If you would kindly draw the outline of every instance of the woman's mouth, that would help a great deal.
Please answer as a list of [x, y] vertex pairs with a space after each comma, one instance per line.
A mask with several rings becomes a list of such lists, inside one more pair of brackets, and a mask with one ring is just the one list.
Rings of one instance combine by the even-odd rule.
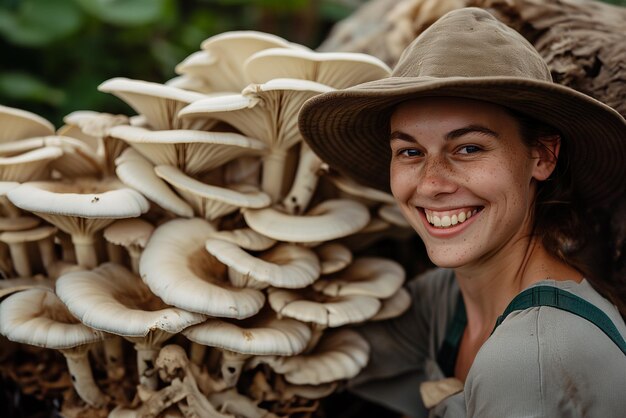
[[454, 227], [455, 225], [462, 224], [482, 210], [482, 207], [465, 207], [456, 209], [441, 211], [423, 208], [426, 219], [429, 224], [437, 228], [444, 229]]

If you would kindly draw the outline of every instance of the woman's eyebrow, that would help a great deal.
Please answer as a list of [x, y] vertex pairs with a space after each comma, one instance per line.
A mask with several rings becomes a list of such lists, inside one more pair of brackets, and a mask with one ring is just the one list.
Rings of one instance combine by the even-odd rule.
[[456, 129], [450, 132], [445, 135], [445, 140], [447, 141], [455, 139], [467, 134], [476, 132], [491, 136], [495, 138], [499, 138], [499, 134], [496, 132], [488, 128], [481, 125], [476, 125], [472, 124], [462, 128]]
[[400, 140], [417, 143], [416, 139], [412, 136], [406, 133], [399, 131], [393, 131], [390, 135], [389, 141], [396, 140]]

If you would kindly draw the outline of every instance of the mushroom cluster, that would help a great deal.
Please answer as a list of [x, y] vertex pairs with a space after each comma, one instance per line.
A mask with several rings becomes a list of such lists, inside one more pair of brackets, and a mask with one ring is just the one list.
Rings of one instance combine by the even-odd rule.
[[[163, 84], [120, 78], [105, 81], [98, 89], [117, 96], [137, 112], [132, 117], [85, 111], [70, 113], [59, 130], [35, 114], [0, 106], [0, 242], [0, 333], [11, 341], [63, 350], [78, 394], [87, 407], [110, 411], [110, 416], [288, 416], [295, 411], [314, 411], [320, 400], [333, 392], [341, 380], [353, 377], [367, 364], [369, 347], [350, 325], [397, 316], [409, 307], [410, 299], [403, 287], [405, 272], [396, 261], [365, 254], [372, 243], [407, 227], [389, 195], [355, 184], [333, 172], [305, 145], [297, 127], [297, 114], [303, 102], [314, 95], [389, 75], [389, 67], [371, 56], [354, 53], [320, 53], [262, 32], [228, 32], [205, 40], [201, 49], [175, 67], [180, 76]], [[121, 396], [109, 389], [121, 380], [136, 385], [131, 396]], [[91, 372], [92, 363], [106, 372], [99, 379]]]

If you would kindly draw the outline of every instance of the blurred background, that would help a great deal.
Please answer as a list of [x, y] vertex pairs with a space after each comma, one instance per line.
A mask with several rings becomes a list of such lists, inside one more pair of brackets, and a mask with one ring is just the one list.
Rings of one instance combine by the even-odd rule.
[[75, 110], [91, 110], [133, 114], [122, 102], [112, 95], [98, 92], [96, 88], [100, 83], [110, 78], [119, 76], [163, 83], [174, 76], [174, 66], [188, 55], [200, 49], [200, 43], [210, 36], [232, 30], [256, 30], [271, 33], [312, 48], [317, 47], [335, 23], [351, 14], [364, 0], [0, 0], [0, 104], [31, 111], [44, 117], [59, 127], [63, 116]]

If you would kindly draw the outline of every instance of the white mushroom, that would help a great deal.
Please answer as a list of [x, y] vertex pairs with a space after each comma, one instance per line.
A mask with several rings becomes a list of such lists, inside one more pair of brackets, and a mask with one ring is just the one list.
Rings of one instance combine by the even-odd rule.
[[210, 171], [237, 157], [247, 155], [257, 155], [264, 151], [266, 146], [258, 140], [235, 133], [225, 132], [210, 132], [187, 130], [153, 131], [144, 128], [129, 126], [116, 126], [109, 131], [111, 136], [124, 140], [155, 165], [168, 165], [175, 166], [188, 175], [201, 175]]
[[316, 254], [307, 248], [290, 244], [282, 243], [256, 257], [248, 253], [234, 243], [216, 239], [210, 239], [206, 241], [206, 250], [228, 267], [230, 281], [238, 287], [247, 287], [262, 288], [270, 286], [285, 288], [302, 288], [311, 284], [319, 277], [321, 268]]
[[130, 257], [132, 271], [136, 274], [139, 274], [139, 259], [151, 235], [155, 228], [151, 223], [139, 218], [119, 219], [104, 229], [103, 234], [104, 238], [110, 243], [122, 246], [127, 250]]
[[211, 117], [226, 122], [241, 131], [244, 135], [258, 138], [268, 146], [268, 152], [263, 159], [262, 189], [276, 201], [281, 197], [281, 190], [287, 152], [291, 147], [302, 140], [297, 124], [297, 114], [304, 101], [317, 94], [333, 90], [327, 86], [306, 80], [284, 79], [276, 79], [263, 84], [253, 84], [245, 88], [240, 95], [230, 95], [200, 100], [189, 105], [178, 113], [181, 118]]
[[17, 140], [54, 134], [54, 126], [47, 120], [33, 113], [19, 109], [0, 105], [0, 125], [2, 128], [0, 131], [0, 143]]
[[335, 174], [336, 175], [327, 176], [338, 189], [348, 196], [345, 196], [353, 199], [355, 198], [368, 206], [381, 203], [392, 204], [396, 203], [395, 199], [391, 194], [380, 191], [376, 189], [370, 188], [357, 183], [349, 178], [341, 176]]
[[67, 360], [67, 364], [76, 391], [83, 400], [90, 405], [98, 407], [103, 406], [107, 401], [106, 397], [97, 386], [93, 378], [88, 357], [89, 345], [100, 341], [105, 337], [102, 333], [89, 328], [78, 321], [52, 291], [43, 289], [35, 288], [16, 293], [10, 296], [0, 304], [0, 332], [12, 341], [48, 348], [56, 349], [62, 352]]
[[89, 327], [124, 337], [135, 344], [140, 382], [152, 388], [156, 388], [156, 376], [153, 369], [155, 360], [162, 343], [187, 327], [204, 321], [206, 316], [165, 305], [158, 297], [151, 293], [139, 277], [121, 266], [111, 263], [105, 263], [92, 271], [79, 271], [67, 273], [58, 278], [56, 285], [56, 292], [72, 314]]
[[379, 208], [378, 213], [381, 218], [386, 221], [393, 225], [398, 226], [404, 228], [411, 228], [411, 226], [404, 217], [400, 210], [399, 206], [396, 204], [391, 205], [384, 205]]
[[401, 265], [392, 260], [378, 257], [363, 257], [357, 259], [345, 269], [335, 275], [323, 277], [313, 284], [314, 289], [327, 295], [333, 296], [356, 295], [363, 295], [375, 297], [382, 299], [390, 297], [397, 292], [404, 282], [405, 278], [405, 272]]
[[136, 217], [149, 210], [149, 204], [144, 197], [134, 190], [121, 188], [122, 184], [114, 180], [100, 181], [89, 179], [77, 179], [71, 182], [35, 182], [25, 183], [8, 192], [8, 197], [13, 204], [24, 210], [30, 211], [71, 235], [75, 247], [78, 264], [85, 267], [92, 267], [98, 264], [94, 243], [94, 234], [110, 224], [116, 219]]
[[319, 177], [327, 170], [327, 167], [315, 153], [310, 148], [307, 144], [303, 142], [300, 149], [300, 156], [298, 162], [298, 166], [294, 181], [290, 190], [282, 201], [282, 205], [288, 213], [295, 214], [300, 214], [306, 210], [313, 196], [316, 189]]
[[272, 79], [281, 78], [290, 78], [314, 81], [339, 89], [390, 76], [391, 70], [384, 62], [373, 56], [359, 53], [339, 52], [318, 52], [300, 49], [271, 48], [260, 51], [248, 58], [243, 68], [246, 76], [253, 83], [264, 83]]
[[249, 228], [242, 228], [242, 229], [215, 231], [209, 235], [209, 239], [218, 239], [224, 241], [230, 242], [240, 247], [245, 250], [256, 251], [263, 251], [268, 249], [275, 245], [277, 241], [273, 239], [264, 236]]
[[14, 156], [0, 156], [0, 180], [4, 182], [24, 182], [46, 178], [49, 176], [50, 167], [50, 163], [63, 155], [63, 151], [57, 147], [49, 146], [31, 150]]
[[321, 265], [321, 274], [325, 275], [335, 273], [341, 270], [347, 266], [352, 262], [352, 252], [345, 246], [336, 242], [331, 242], [320, 245], [314, 249], [320, 259]]
[[106, 81], [98, 86], [98, 90], [113, 94], [127, 103], [139, 114], [145, 117], [149, 126], [155, 130], [182, 129], [210, 129], [213, 125], [214, 121], [183, 121], [178, 118], [177, 113], [183, 107], [195, 101], [205, 98], [206, 95], [156, 83], [118, 77]]
[[308, 326], [298, 321], [291, 319], [277, 319], [275, 314], [270, 310], [265, 310], [250, 318], [238, 321], [217, 319], [209, 319], [203, 323], [186, 329], [183, 333], [187, 338], [196, 343], [218, 348], [222, 350], [221, 374], [228, 387], [233, 387], [237, 382], [245, 362], [251, 355], [268, 355], [291, 356], [301, 353], [306, 347], [311, 337], [311, 332]]
[[364, 227], [370, 220], [369, 212], [365, 206], [357, 202], [344, 199], [336, 199], [324, 201], [307, 212], [304, 216], [291, 215], [280, 212], [277, 208], [253, 209], [244, 211], [244, 218], [249, 227], [263, 235], [282, 241], [304, 243], [323, 242], [351, 235]]
[[300, 385], [317, 385], [351, 378], [357, 375], [367, 364], [369, 357], [369, 345], [359, 334], [354, 331], [346, 329], [339, 329], [326, 332], [313, 352], [289, 357], [281, 357], [273, 356], [255, 358], [255, 362], [268, 364], [275, 372], [283, 375], [288, 382]]
[[211, 91], [223, 91], [238, 92], [251, 82], [243, 75], [244, 62], [254, 53], [267, 48], [302, 48], [277, 36], [265, 33], [253, 31], [232, 31], [216, 35], [203, 41], [201, 47], [206, 55], [199, 57], [195, 55], [190, 62], [184, 62], [177, 68], [177, 72], [184, 74], [191, 70], [194, 76], [200, 77]]
[[375, 316], [369, 319], [373, 321], [384, 320], [399, 316], [403, 313], [410, 307], [412, 299], [408, 291], [404, 287], [400, 287], [397, 292], [388, 298], [382, 300], [382, 306]]
[[205, 250], [205, 243], [214, 229], [207, 221], [197, 218], [172, 220], [161, 225], [154, 231], [142, 255], [140, 262], [140, 270], [142, 278], [152, 291], [167, 303], [187, 310], [213, 316], [242, 319], [256, 314], [264, 304], [266, 298], [262, 292], [252, 289], [238, 288], [230, 284], [225, 277], [225, 267]]
[[251, 185], [243, 184], [228, 185], [224, 187], [219, 187], [201, 182], [187, 175], [174, 166], [161, 165], [154, 168], [155, 173], [173, 187], [194, 210], [196, 216], [212, 221], [243, 208], [261, 208], [269, 206], [271, 202], [270, 196]]
[[154, 165], [133, 148], [128, 148], [117, 158], [115, 162], [117, 166], [115, 172], [120, 180], [128, 186], [136, 190], [161, 207], [181, 217], [193, 217], [193, 208], [178, 196], [154, 171]]

